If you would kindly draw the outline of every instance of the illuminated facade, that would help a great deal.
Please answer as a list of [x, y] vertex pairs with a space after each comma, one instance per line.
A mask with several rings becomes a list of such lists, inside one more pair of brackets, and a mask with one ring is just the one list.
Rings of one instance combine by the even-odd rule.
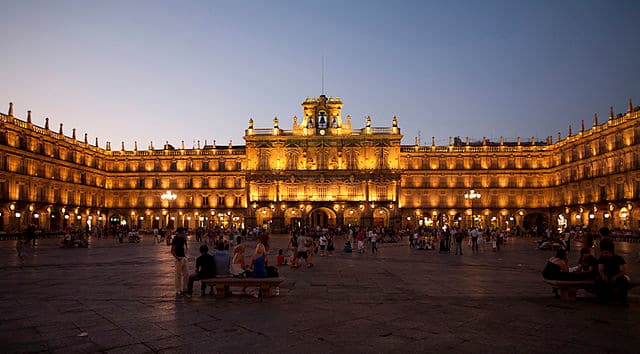
[[[341, 99], [323, 96], [304, 100], [302, 118], [293, 117], [292, 130], [283, 130], [277, 117], [270, 128], [254, 128], [252, 119], [245, 131], [245, 145], [204, 145], [187, 149], [166, 144], [162, 147], [126, 150], [123, 143], [119, 150], [112, 149], [109, 142], [102, 148], [76, 136], [74, 128], [71, 137], [65, 135], [61, 124], [57, 132], [50, 130], [47, 118], [43, 128], [34, 124], [28, 111], [26, 120], [15, 118], [11, 103], [8, 113], [0, 115], [0, 229], [12, 233], [33, 222], [46, 229], [58, 230], [70, 225], [80, 227], [110, 224], [125, 224], [145, 228], [172, 226], [269, 226], [275, 231], [298, 225], [369, 225], [400, 227], [427, 224], [471, 225], [476, 224], [506, 227], [552, 224], [605, 226], [637, 229], [639, 225], [640, 173], [640, 107], [633, 107], [630, 99], [626, 113], [615, 115], [612, 108], [608, 119], [599, 125], [597, 115], [591, 128], [569, 133], [566, 138], [519, 141], [471, 141], [467, 138], [451, 138], [448, 146], [437, 146], [401, 145], [402, 136], [395, 116], [390, 127], [372, 127], [368, 116], [363, 128], [352, 128], [351, 116], [343, 116]], [[175, 199], [161, 197], [168, 189], [175, 193]], [[472, 188], [481, 198], [466, 198]]]

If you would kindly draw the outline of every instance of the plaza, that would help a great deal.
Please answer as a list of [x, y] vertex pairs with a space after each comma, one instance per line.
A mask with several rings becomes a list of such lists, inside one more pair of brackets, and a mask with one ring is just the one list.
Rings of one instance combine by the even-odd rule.
[[[379, 245], [380, 254], [345, 254], [339, 247], [332, 257], [315, 257], [315, 267], [311, 269], [280, 267], [280, 274], [286, 278], [277, 296], [261, 300], [237, 294], [223, 300], [210, 296], [175, 297], [173, 262], [167, 245], [154, 245], [152, 236], [143, 236], [141, 244], [118, 243], [113, 239], [92, 239], [88, 249], [61, 249], [58, 239], [39, 240], [34, 253], [20, 263], [15, 253], [15, 241], [0, 241], [0, 348], [1, 352], [44, 352], [65, 353], [88, 352], [125, 353], [170, 352], [236, 353], [247, 352], [317, 353], [438, 352], [545, 353], [560, 350], [564, 353], [635, 353], [640, 345], [640, 301], [637, 290], [631, 292], [628, 308], [613, 304], [597, 304], [591, 294], [580, 293], [576, 303], [553, 299], [550, 288], [542, 282], [540, 271], [553, 252], [536, 250], [533, 238], [510, 239], [498, 253], [488, 247], [473, 255], [465, 240], [464, 256], [409, 249], [407, 240]], [[639, 243], [616, 243], [616, 249], [627, 261], [632, 279], [640, 272], [638, 260]], [[286, 247], [287, 235], [272, 235], [269, 256], [273, 263], [278, 249]], [[193, 271], [198, 244], [189, 238], [189, 269]], [[574, 264], [580, 244], [573, 243], [569, 263]], [[248, 255], [255, 242], [248, 241]]]

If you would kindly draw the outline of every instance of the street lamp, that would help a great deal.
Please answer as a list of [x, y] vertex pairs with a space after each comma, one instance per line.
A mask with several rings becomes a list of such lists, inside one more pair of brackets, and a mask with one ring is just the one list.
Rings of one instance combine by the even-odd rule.
[[170, 212], [171, 202], [172, 201], [176, 200], [177, 196], [174, 192], [173, 194], [170, 190], [168, 190], [163, 194], [161, 195], [161, 199], [163, 200], [167, 200], [168, 202], [168, 216], [169, 220], [171, 220], [170, 216]]
[[471, 200], [471, 212], [472, 222], [472, 226], [475, 226], [475, 220], [473, 212], [473, 200], [475, 199], [479, 199], [481, 198], [481, 194], [480, 193], [476, 193], [474, 189], [471, 189], [469, 192], [464, 194], [464, 198], [467, 199]]

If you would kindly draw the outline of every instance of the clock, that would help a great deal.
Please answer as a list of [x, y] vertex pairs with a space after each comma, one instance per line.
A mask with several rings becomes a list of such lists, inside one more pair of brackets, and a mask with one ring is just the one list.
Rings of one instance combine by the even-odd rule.
[[319, 131], [320, 135], [325, 135], [326, 131], [323, 129], [322, 129]]

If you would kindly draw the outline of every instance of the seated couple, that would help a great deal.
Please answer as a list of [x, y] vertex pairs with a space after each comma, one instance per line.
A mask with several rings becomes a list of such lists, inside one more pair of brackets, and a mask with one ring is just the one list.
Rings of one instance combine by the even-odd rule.
[[[630, 277], [627, 275], [626, 264], [624, 258], [614, 253], [614, 243], [609, 239], [603, 239], [600, 243], [600, 258], [597, 259], [590, 254], [590, 249], [585, 247], [581, 249], [579, 263], [577, 267], [568, 268], [567, 263], [568, 259], [566, 250], [557, 250], [556, 256], [549, 259], [543, 271], [543, 278], [551, 280], [564, 280], [568, 281], [595, 280], [594, 284], [596, 293], [600, 302], [608, 302], [616, 296], [621, 303], [626, 305], [627, 301], [627, 293], [631, 285]], [[558, 290], [554, 288], [554, 293]]]
[[[209, 250], [207, 245], [201, 245], [199, 250], [201, 254], [196, 260], [196, 273], [190, 275], [189, 278], [187, 295], [191, 295], [193, 291], [193, 283], [195, 281], [217, 277], [225, 277], [230, 276], [230, 267], [231, 259], [228, 251], [226, 251], [224, 242], [218, 242], [216, 245], [217, 250], [212, 255], [208, 253]], [[201, 284], [201, 294], [205, 295], [206, 285], [203, 281]]]
[[231, 265], [231, 274], [235, 277], [240, 277], [265, 278], [273, 276], [273, 274], [269, 274], [269, 268], [274, 268], [268, 266], [268, 258], [266, 252], [266, 248], [263, 243], [258, 243], [254, 252], [248, 266], [245, 262], [244, 254], [245, 252], [245, 246], [241, 244], [234, 249], [233, 259]]

